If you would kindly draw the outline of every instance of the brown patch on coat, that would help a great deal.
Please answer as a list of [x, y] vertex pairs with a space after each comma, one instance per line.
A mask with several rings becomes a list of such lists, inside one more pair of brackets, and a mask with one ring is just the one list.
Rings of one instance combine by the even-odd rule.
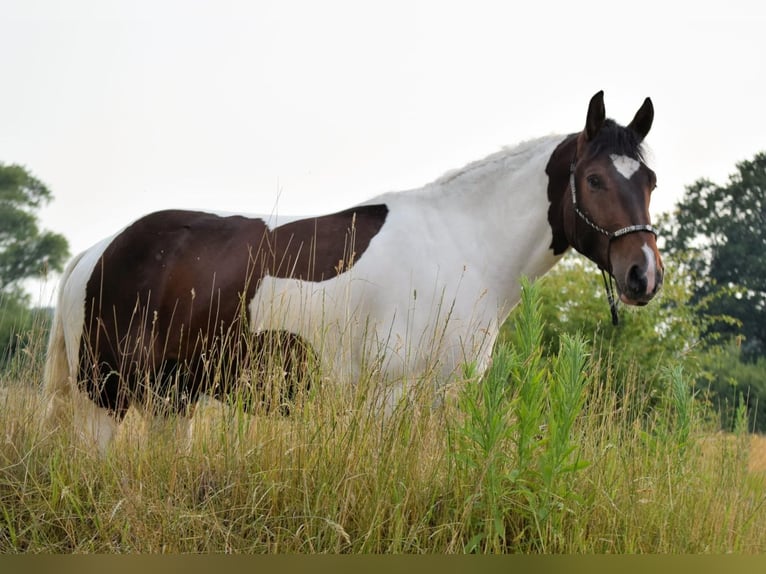
[[131, 402], [150, 403], [181, 412], [194, 402], [202, 391], [224, 397], [247, 368], [262, 373], [264, 365], [260, 363], [264, 344], [275, 345], [283, 357], [286, 372], [308, 363], [313, 351], [298, 336], [285, 332], [281, 335], [250, 334], [248, 304], [264, 276], [319, 281], [330, 279], [348, 270], [362, 256], [387, 219], [387, 205], [367, 205], [321, 217], [302, 219], [270, 230], [263, 220], [238, 216], [222, 217], [207, 213], [175, 210], [161, 211], [143, 217], [124, 230], [108, 245], [87, 284], [84, 332], [80, 352], [80, 375], [92, 400], [122, 418]]

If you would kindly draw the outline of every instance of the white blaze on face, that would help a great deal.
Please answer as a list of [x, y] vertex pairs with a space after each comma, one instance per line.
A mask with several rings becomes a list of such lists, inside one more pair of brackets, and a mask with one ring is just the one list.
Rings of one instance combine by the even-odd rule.
[[640, 167], [640, 162], [637, 160], [624, 155], [609, 154], [615, 168], [621, 175], [627, 179], [630, 179]]
[[656, 286], [656, 261], [653, 250], [645, 242], [641, 248], [644, 253], [647, 262], [646, 271], [646, 276], [647, 282], [646, 293], [649, 294], [655, 290]]

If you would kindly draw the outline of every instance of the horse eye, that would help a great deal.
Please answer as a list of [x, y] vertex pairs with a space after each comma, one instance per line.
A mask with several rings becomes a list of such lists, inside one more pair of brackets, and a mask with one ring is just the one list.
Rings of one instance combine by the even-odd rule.
[[598, 189], [602, 187], [601, 179], [596, 175], [589, 175], [585, 178], [590, 187]]

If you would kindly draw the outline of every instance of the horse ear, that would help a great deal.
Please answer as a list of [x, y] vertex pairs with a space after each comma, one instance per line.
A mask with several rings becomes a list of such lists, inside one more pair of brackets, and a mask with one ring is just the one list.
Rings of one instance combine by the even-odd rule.
[[632, 130], [643, 140], [650, 130], [653, 120], [654, 113], [652, 101], [647, 97], [631, 122], [627, 127]]
[[586, 122], [585, 132], [587, 140], [592, 140], [597, 135], [604, 123], [605, 119], [605, 110], [603, 98], [604, 93], [602, 89], [594, 95], [590, 100]]

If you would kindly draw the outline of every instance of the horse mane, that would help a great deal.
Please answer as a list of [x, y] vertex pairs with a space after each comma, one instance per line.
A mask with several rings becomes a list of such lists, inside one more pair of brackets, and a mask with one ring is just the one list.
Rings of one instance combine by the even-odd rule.
[[[537, 151], [539, 147], [552, 139], [561, 139], [565, 136], [556, 133], [546, 136], [523, 141], [515, 145], [504, 147], [499, 151], [454, 170], [450, 170], [434, 181], [434, 185], [443, 185], [460, 179], [467, 178], [498, 162], [511, 163], [508, 167], [513, 168], [513, 163], [522, 166], [529, 160], [529, 156]], [[611, 153], [627, 156], [646, 163], [646, 151], [638, 134], [631, 129], [620, 125], [612, 119], [606, 119], [602, 127], [590, 146], [591, 152], [595, 155], [607, 150]]]
[[497, 163], [510, 163], [522, 166], [529, 160], [529, 156], [537, 152], [541, 145], [554, 139], [561, 139], [563, 135], [554, 134], [527, 140], [511, 146], [504, 146], [498, 151], [478, 160], [473, 161], [460, 168], [448, 171], [432, 183], [439, 186], [461, 179], [470, 177]]

